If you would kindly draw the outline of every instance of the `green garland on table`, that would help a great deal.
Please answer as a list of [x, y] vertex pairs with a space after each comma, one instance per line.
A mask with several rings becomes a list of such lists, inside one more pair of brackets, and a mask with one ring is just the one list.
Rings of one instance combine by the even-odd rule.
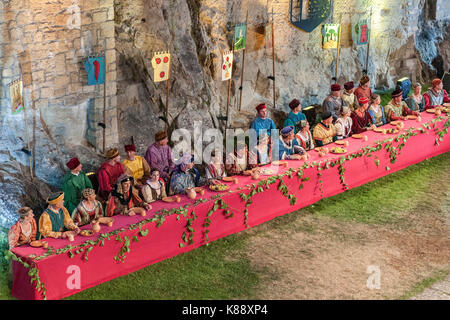
[[[258, 185], [252, 184], [247, 185], [229, 193], [238, 192], [246, 188], [249, 192], [247, 196], [244, 192], [238, 193], [245, 204], [244, 217], [244, 224], [248, 228], [248, 207], [253, 203], [252, 197], [269, 189], [271, 184], [279, 182], [277, 189], [290, 200], [290, 205], [294, 206], [298, 199], [293, 195], [289, 193], [289, 189], [282, 179], [287, 176], [291, 179], [294, 173], [300, 181], [299, 191], [304, 188], [303, 183], [311, 179], [304, 176], [303, 169], [317, 167], [322, 198], [323, 197], [322, 180], [322, 171], [337, 166], [342, 184], [345, 190], [349, 189], [345, 181], [345, 169], [343, 165], [347, 161], [364, 156], [372, 157], [372, 153], [380, 151], [384, 148], [389, 154], [390, 162], [395, 163], [399, 155], [409, 138], [420, 133], [427, 133], [426, 129], [431, 130], [430, 123], [437, 136], [435, 142], [436, 146], [447, 135], [450, 124], [450, 117], [439, 116], [417, 128], [409, 128], [406, 132], [399, 135], [395, 138], [390, 138], [375, 142], [376, 147], [368, 146], [364, 147], [358, 152], [341, 157], [334, 161], [327, 160], [322, 169], [322, 162], [305, 163], [300, 168], [287, 170], [284, 174], [269, 177], [259, 181]], [[37, 261], [49, 256], [67, 253], [71, 259], [77, 254], [85, 254], [84, 261], [88, 262], [88, 255], [95, 245], [104, 246], [104, 241], [116, 235], [116, 240], [124, 243], [118, 254], [114, 259], [123, 263], [126, 258], [125, 254], [130, 252], [131, 240], [127, 235], [122, 239], [119, 234], [127, 230], [134, 230], [139, 228], [138, 234], [143, 237], [148, 235], [149, 229], [142, 230], [143, 226], [149, 223], [156, 223], [156, 227], [161, 227], [167, 216], [176, 214], [179, 221], [182, 215], [187, 219], [186, 228], [188, 232], [184, 232], [182, 236], [183, 243], [179, 243], [181, 248], [186, 243], [192, 244], [195, 231], [192, 226], [193, 221], [198, 218], [192, 210], [191, 218], [187, 218], [188, 209], [209, 201], [215, 200], [212, 208], [208, 213], [203, 225], [206, 229], [205, 234], [207, 245], [209, 241], [208, 235], [211, 222], [210, 216], [219, 209], [223, 210], [227, 218], [232, 218], [234, 215], [222, 198], [222, 193], [207, 199], [198, 199], [193, 203], [178, 208], [158, 210], [152, 218], [145, 219], [135, 224], [130, 225], [127, 229], [123, 228], [107, 233], [100, 234], [97, 240], [89, 240], [77, 246], [68, 245], [63, 248], [55, 250], [52, 246], [42, 255], [31, 259]], [[40, 281], [38, 269], [34, 267], [32, 268], [9, 250], [5, 255], [21, 263], [30, 270], [29, 274], [32, 282], [36, 282], [36, 289], [45, 296], [46, 290], [44, 284]], [[446, 120], [442, 130], [437, 131], [436, 122]], [[374, 160], [378, 168], [379, 158], [375, 155]], [[397, 147], [393, 146], [393, 141], [398, 142], [403, 141]], [[135, 242], [139, 241], [137, 236], [131, 237]], [[387, 166], [386, 171], [391, 169]]]
[[35, 267], [37, 266], [32, 267], [27, 263], [22, 260], [21, 258], [17, 257], [14, 253], [9, 250], [5, 250], [4, 255], [7, 260], [11, 260], [11, 259], [18, 262], [24, 266], [28, 271], [29, 269], [28, 274], [30, 277], [30, 283], [36, 282], [36, 286], [35, 287], [37, 291], [42, 293], [43, 297], [44, 301], [45, 300], [47, 299], [46, 295], [46, 291], [47, 291], [43, 282], [41, 282], [41, 281], [38, 268]]

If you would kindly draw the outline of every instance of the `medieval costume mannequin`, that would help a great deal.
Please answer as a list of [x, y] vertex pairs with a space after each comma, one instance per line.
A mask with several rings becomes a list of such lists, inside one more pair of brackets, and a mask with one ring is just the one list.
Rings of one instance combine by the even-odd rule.
[[369, 112], [368, 114], [369, 99], [363, 97], [358, 100], [359, 106], [356, 110], [351, 113], [352, 125], [352, 134], [359, 134], [368, 130], [371, 130], [377, 127], [372, 123], [372, 117], [371, 119]]
[[270, 137], [266, 133], [262, 133], [259, 137], [257, 145], [252, 148], [249, 152], [248, 158], [249, 160], [248, 164], [248, 168], [254, 168], [258, 166], [262, 166], [270, 163], [272, 158], [272, 149], [270, 143]]
[[432, 87], [423, 95], [425, 102], [424, 110], [425, 108], [425, 110], [433, 108], [438, 108], [442, 107], [444, 103], [450, 103], [450, 98], [448, 97], [448, 93], [443, 88], [443, 84], [441, 80], [437, 78], [432, 81]]
[[258, 137], [261, 133], [261, 132], [265, 131], [267, 135], [271, 136], [271, 130], [276, 130], [276, 128], [275, 124], [273, 120], [267, 117], [267, 108], [265, 104], [260, 104], [256, 107], [257, 113], [258, 111], [258, 116], [251, 124], [250, 129], [256, 130], [256, 134]]
[[223, 159], [222, 154], [219, 150], [215, 150], [216, 151], [213, 151], [211, 157], [212, 155], [211, 161], [206, 167], [205, 171], [206, 175], [206, 179], [207, 179], [209, 184], [217, 184], [223, 178], [227, 176], [224, 163], [223, 164]]
[[331, 92], [325, 99], [322, 106], [323, 110], [323, 112], [330, 112], [333, 118], [333, 121], [335, 121], [340, 113], [341, 113], [342, 107], [346, 105], [344, 101], [341, 97], [341, 86], [338, 84], [334, 84], [332, 85], [331, 86]]
[[151, 206], [140, 198], [137, 189], [133, 186], [134, 184], [133, 177], [127, 174], [123, 174], [118, 178], [113, 190], [112, 190], [107, 203], [106, 216], [110, 217], [116, 215], [122, 215], [133, 216], [139, 214], [143, 216], [146, 215], [146, 210], [150, 210]]
[[75, 157], [65, 164], [70, 170], [63, 178], [61, 188], [65, 195], [65, 201], [64, 205], [67, 209], [69, 213], [72, 213], [82, 199], [82, 191], [87, 188], [93, 188], [92, 184], [89, 178], [81, 170], [82, 166], [79, 160]]
[[316, 146], [320, 147], [333, 142], [337, 140], [336, 133], [336, 128], [332, 123], [333, 119], [331, 113], [332, 112], [327, 111], [322, 113], [322, 121], [315, 126], [313, 132], [313, 136]]
[[358, 106], [358, 100], [354, 93], [355, 90], [353, 82], [346, 82], [344, 85], [344, 89], [345, 89], [341, 96], [342, 100], [344, 101], [345, 105], [349, 107], [351, 111], [355, 110]]
[[145, 202], [150, 203], [161, 199], [167, 196], [165, 186], [164, 180], [160, 176], [160, 172], [156, 167], [151, 170], [151, 177], [147, 180], [145, 184], [142, 188], [142, 192]]
[[360, 83], [360, 84], [356, 89], [354, 93], [356, 97], [358, 100], [363, 97], [370, 100], [370, 98], [372, 94], [372, 92], [370, 88], [370, 78], [366, 75], [365, 75], [361, 78]]
[[402, 99], [402, 93], [403, 93], [401, 89], [395, 89], [392, 94], [392, 100], [387, 104], [385, 108], [386, 118], [387, 122], [399, 120], [406, 120], [406, 115], [419, 115], [419, 111], [412, 111]]
[[281, 135], [279, 139], [279, 144], [278, 148], [279, 154], [279, 160], [292, 159], [300, 159], [300, 156], [306, 154], [306, 150], [301, 147], [296, 139], [294, 139], [294, 128], [290, 126], [281, 129]]
[[249, 153], [246, 144], [243, 142], [238, 142], [236, 147], [236, 151], [227, 155], [225, 165], [226, 171], [228, 175], [241, 175], [247, 170]]
[[339, 117], [335, 123], [337, 140], [340, 140], [348, 138], [351, 135], [352, 131], [352, 120], [350, 116], [351, 112], [349, 107], [345, 106], [342, 110], [341, 115], [340, 113]]
[[82, 195], [83, 199], [72, 213], [71, 217], [75, 224], [79, 226], [86, 225], [90, 223], [94, 220], [96, 220], [100, 217], [104, 216], [103, 210], [102, 206], [100, 202], [96, 200], [95, 189], [87, 188], [82, 191]]
[[99, 193], [100, 197], [106, 200], [108, 199], [109, 195], [112, 190], [115, 183], [119, 176], [120, 176], [126, 172], [131, 175], [128, 169], [124, 167], [120, 161], [120, 155], [118, 149], [114, 148], [107, 151], [106, 156], [108, 160], [101, 166], [98, 172], [99, 189]]
[[122, 163], [125, 167], [129, 169], [132, 176], [133, 176], [134, 180], [137, 185], [141, 185], [150, 178], [150, 167], [144, 157], [138, 156], [136, 154], [136, 146], [132, 144], [133, 145], [125, 145], [125, 150], [127, 154], [127, 158]]
[[304, 149], [308, 151], [314, 149], [314, 143], [312, 135], [309, 129], [310, 128], [309, 123], [307, 120], [302, 120], [297, 126], [297, 133], [295, 137], [300, 146]]
[[11, 249], [17, 246], [29, 243], [36, 240], [37, 226], [34, 217], [33, 210], [28, 207], [23, 207], [18, 210], [19, 219], [10, 229], [8, 235], [9, 248]]
[[372, 123], [376, 125], [377, 127], [386, 124], [385, 112], [383, 106], [381, 106], [381, 99], [379, 95], [377, 94], [373, 94], [371, 98], [371, 103], [368, 112], [371, 117], [372, 121]]
[[296, 99], [293, 99], [289, 104], [289, 106], [291, 110], [283, 124], [283, 127], [291, 126], [294, 127], [294, 131], [298, 122], [299, 123], [302, 120], [306, 120], [306, 115], [301, 112], [302, 108], [300, 101]]
[[421, 93], [422, 85], [421, 87], [420, 83], [417, 83], [413, 85], [413, 89], [414, 91], [405, 101], [410, 109], [413, 111], [417, 111], [421, 112], [425, 110], [425, 99]]
[[173, 159], [172, 151], [168, 144], [168, 138], [166, 132], [160, 131], [155, 134], [155, 142], [150, 146], [148, 148], [145, 155], [145, 159], [151, 168], [156, 168], [159, 170], [161, 178], [167, 183], [169, 182], [170, 178], [170, 173], [174, 170], [175, 166]]
[[66, 238], [69, 233], [75, 234], [74, 233], [78, 234], [80, 230], [74, 223], [69, 214], [66, 208], [63, 206], [64, 202], [64, 192], [59, 192], [54, 194], [53, 194], [47, 199], [48, 207], [41, 215], [39, 221], [39, 231], [41, 237], [62, 238]]
[[205, 181], [201, 177], [199, 172], [194, 166], [194, 157], [190, 154], [186, 154], [179, 160], [178, 164], [172, 174], [170, 182], [170, 194], [186, 194], [186, 189], [197, 187], [203, 185]]

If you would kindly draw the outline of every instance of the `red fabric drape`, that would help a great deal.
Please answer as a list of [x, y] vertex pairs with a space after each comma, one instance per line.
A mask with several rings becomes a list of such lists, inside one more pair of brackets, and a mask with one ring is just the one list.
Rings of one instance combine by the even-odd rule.
[[[47, 299], [60, 299], [147, 266], [191, 250], [205, 244], [204, 225], [208, 213], [213, 207], [215, 199], [202, 203], [193, 208], [197, 217], [192, 226], [195, 230], [194, 243], [181, 248], [182, 234], [186, 231], [186, 219], [182, 215], [179, 221], [176, 215], [167, 216], [159, 229], [154, 222], [146, 224], [142, 229], [150, 231], [146, 237], [139, 236], [139, 229], [128, 230], [129, 225], [139, 222], [160, 209], [177, 208], [194, 202], [185, 196], [181, 196], [181, 203], [164, 203], [160, 201], [152, 203], [153, 208], [146, 217], [136, 216], [114, 216], [115, 222], [113, 227], [102, 226], [101, 234], [123, 228], [127, 230], [120, 233], [121, 238], [137, 236], [140, 242], [131, 241], [130, 250], [123, 263], [114, 260], [123, 245], [112, 236], [109, 241], [105, 241], [104, 246], [95, 246], [88, 256], [89, 261], [84, 261], [84, 253], [71, 258], [66, 254], [54, 255], [35, 262], [38, 269], [40, 278], [47, 290]], [[320, 178], [316, 167], [304, 170], [304, 177], [310, 177], [309, 181], [303, 182], [303, 189], [299, 189], [301, 182], [296, 176], [283, 178], [284, 182], [297, 199], [296, 205], [291, 206], [289, 200], [278, 189], [279, 181], [271, 185], [269, 189], [252, 197], [253, 202], [248, 208], [248, 225], [252, 227], [281, 215], [289, 213], [314, 203], [324, 197], [329, 197], [344, 191], [340, 178], [338, 165], [322, 171]], [[343, 164], [345, 170], [345, 180], [349, 188], [353, 188], [450, 150], [450, 136], [446, 135], [440, 145], [435, 145], [436, 135], [432, 128], [426, 133], [410, 137], [394, 164], [390, 162], [389, 155], [384, 149], [373, 153], [371, 157], [364, 156], [347, 161]], [[247, 188], [237, 191], [236, 189], [255, 182], [251, 177], [241, 176], [237, 185], [229, 184], [233, 193], [225, 193], [222, 198], [234, 212], [233, 218], [226, 218], [221, 209], [217, 211], [211, 216], [208, 238], [212, 241], [246, 229], [244, 216], [245, 204], [238, 193], [242, 192], [246, 194], [250, 192]], [[42, 295], [36, 291], [34, 284], [30, 285], [30, 278], [25, 268], [17, 262], [13, 262], [14, 281], [11, 295], [20, 299], [42, 299]], [[403, 130], [395, 135], [385, 135], [373, 132], [367, 132], [368, 140], [348, 138], [350, 143], [347, 154], [359, 152], [364, 145], [376, 146], [375, 141], [398, 136]], [[90, 239], [97, 240], [97, 234], [91, 237], [78, 236], [72, 243], [65, 239], [48, 239], [49, 245], [57, 249], [69, 245], [79, 245]], [[80, 268], [80, 289], [67, 287], [67, 282], [71, 274], [66, 273], [71, 265]], [[25, 245], [12, 250], [18, 257], [26, 257], [30, 254], [42, 255], [45, 250]], [[405, 122], [405, 129], [412, 127], [419, 127], [425, 122], [431, 120], [434, 116], [423, 112], [421, 123], [411, 120]], [[329, 154], [320, 159], [316, 151], [310, 151], [311, 158], [309, 162], [325, 162], [332, 159], [338, 159], [339, 155]], [[288, 168], [297, 168], [303, 165], [303, 161], [291, 160]], [[287, 169], [273, 166], [274, 174], [284, 173]], [[203, 198], [209, 198], [217, 194], [207, 190]], [[373, 159], [376, 154], [380, 162], [378, 167]], [[437, 123], [436, 128], [442, 128], [444, 121]], [[188, 218], [191, 218], [192, 208], [189, 208]], [[386, 170], [386, 166], [390, 166], [390, 170]], [[402, 141], [393, 143], [399, 145]]]

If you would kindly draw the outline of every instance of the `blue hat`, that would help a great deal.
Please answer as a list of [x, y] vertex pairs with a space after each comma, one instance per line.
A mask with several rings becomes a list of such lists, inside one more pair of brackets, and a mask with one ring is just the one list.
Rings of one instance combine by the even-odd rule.
[[286, 135], [290, 134], [293, 130], [293, 127], [291, 126], [286, 126], [288, 127], [284, 127], [281, 131], [281, 133], [283, 136]]

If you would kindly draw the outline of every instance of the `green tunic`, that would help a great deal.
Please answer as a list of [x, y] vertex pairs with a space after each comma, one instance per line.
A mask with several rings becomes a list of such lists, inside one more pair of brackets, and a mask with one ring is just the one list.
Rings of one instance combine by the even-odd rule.
[[82, 191], [87, 188], [93, 188], [92, 184], [89, 178], [82, 171], [76, 176], [69, 171], [64, 177], [62, 181], [62, 186], [61, 188], [64, 193], [64, 207], [66, 207], [69, 213], [73, 212], [80, 202], [82, 198]]

